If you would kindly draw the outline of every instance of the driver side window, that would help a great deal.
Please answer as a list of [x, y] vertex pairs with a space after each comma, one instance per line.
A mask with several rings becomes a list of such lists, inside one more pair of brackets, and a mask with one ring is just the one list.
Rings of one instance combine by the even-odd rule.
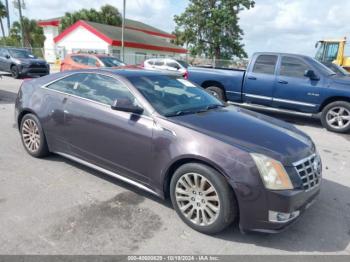
[[132, 103], [137, 106], [137, 102], [134, 96], [130, 91], [124, 84], [117, 80], [111, 77], [99, 74], [91, 73], [78, 73], [57, 81], [47, 86], [47, 88], [73, 95], [108, 105], [110, 105], [116, 100], [120, 100]]

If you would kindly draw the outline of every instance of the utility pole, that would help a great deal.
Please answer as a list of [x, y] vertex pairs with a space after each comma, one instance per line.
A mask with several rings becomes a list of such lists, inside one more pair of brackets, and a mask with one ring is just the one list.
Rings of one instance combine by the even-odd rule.
[[22, 8], [22, 0], [17, 0], [19, 13], [20, 20], [21, 30], [21, 44], [23, 48], [24, 46], [24, 32], [23, 23]]
[[7, 15], [7, 21], [8, 33], [9, 36], [10, 32], [11, 27], [10, 29], [11, 26], [10, 21], [10, 16], [9, 9], [8, 0], [5, 0], [6, 9]]
[[125, 14], [126, 4], [126, 0], [123, 0], [123, 8], [122, 23], [122, 61], [125, 62], [125, 54], [124, 43], [124, 39], [125, 23]]

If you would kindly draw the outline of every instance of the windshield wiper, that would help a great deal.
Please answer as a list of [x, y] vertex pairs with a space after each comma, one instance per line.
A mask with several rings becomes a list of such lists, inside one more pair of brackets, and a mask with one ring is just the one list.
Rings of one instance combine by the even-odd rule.
[[179, 116], [189, 114], [193, 114], [197, 112], [198, 111], [188, 110], [180, 110], [178, 111], [166, 114], [164, 115], [167, 117]]
[[225, 105], [219, 104], [211, 104], [205, 107], [199, 111], [198, 110], [198, 114], [200, 112], [205, 112], [210, 110], [215, 109], [222, 107], [225, 107]]

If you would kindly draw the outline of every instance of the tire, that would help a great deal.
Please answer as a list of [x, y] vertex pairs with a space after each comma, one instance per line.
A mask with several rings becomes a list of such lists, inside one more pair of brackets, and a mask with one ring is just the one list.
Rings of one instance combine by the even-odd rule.
[[226, 102], [226, 99], [224, 91], [222, 88], [214, 86], [209, 86], [211, 87], [207, 87], [206, 90], [215, 97], [225, 102]]
[[[193, 229], [202, 233], [209, 234], [217, 234], [233, 223], [238, 213], [238, 206], [232, 189], [227, 182], [225, 177], [212, 168], [202, 164], [196, 163], [189, 163], [183, 165], [176, 170], [172, 177], [170, 184], [170, 194], [172, 203], [175, 210], [182, 220]], [[215, 189], [212, 193], [203, 194], [203, 191]], [[197, 180], [197, 186], [194, 186], [195, 176]], [[203, 188], [199, 187], [203, 181]], [[192, 187], [188, 187], [191, 182]]]
[[35, 115], [31, 114], [25, 114], [21, 121], [20, 128], [20, 133], [22, 142], [24, 147], [28, 153], [32, 156], [37, 158], [41, 158], [47, 156], [49, 152], [45, 136], [39, 120]]
[[349, 102], [341, 101], [337, 101], [329, 104], [322, 110], [321, 121], [323, 126], [328, 130], [333, 132], [342, 133], [346, 133], [350, 131], [350, 104]]
[[11, 66], [11, 74], [13, 78], [18, 79], [20, 78], [20, 75], [18, 67], [16, 65], [12, 65], [14, 66]]

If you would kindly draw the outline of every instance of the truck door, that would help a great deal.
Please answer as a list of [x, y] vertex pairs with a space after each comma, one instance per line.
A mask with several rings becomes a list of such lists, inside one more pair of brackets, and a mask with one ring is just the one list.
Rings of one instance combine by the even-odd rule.
[[275, 85], [275, 81], [276, 77], [275, 74], [278, 57], [277, 55], [262, 55], [257, 56], [248, 69], [245, 77], [243, 89], [243, 97], [245, 102], [264, 105], [271, 106], [272, 102], [273, 90]]
[[284, 109], [288, 109], [308, 113], [312, 113], [317, 111], [322, 95], [322, 79], [316, 80], [312, 80], [308, 77], [304, 76], [306, 70], [313, 70], [316, 74], [316, 72], [307, 62], [300, 58], [289, 56], [282, 56], [278, 72], [273, 101], [273, 106]]

